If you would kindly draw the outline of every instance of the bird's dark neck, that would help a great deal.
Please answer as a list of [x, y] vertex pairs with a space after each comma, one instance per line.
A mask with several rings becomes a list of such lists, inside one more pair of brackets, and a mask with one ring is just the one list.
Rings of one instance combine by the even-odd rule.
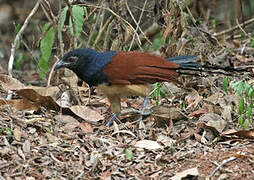
[[118, 53], [115, 51], [99, 52], [95, 51], [93, 52], [88, 54], [86, 57], [88, 59], [89, 63], [84, 65], [86, 66], [84, 67], [81, 66], [76, 74], [77, 74], [79, 78], [80, 78], [88, 84], [90, 85], [88, 86], [96, 86], [103, 83], [109, 84], [108, 79], [106, 75], [103, 71], [103, 69], [107, 64], [111, 62], [112, 58]]

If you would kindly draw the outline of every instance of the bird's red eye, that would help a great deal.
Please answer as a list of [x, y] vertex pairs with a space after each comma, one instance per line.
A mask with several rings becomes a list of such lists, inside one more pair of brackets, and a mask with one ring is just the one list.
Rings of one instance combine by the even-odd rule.
[[68, 60], [70, 62], [75, 62], [77, 59], [77, 57], [69, 57]]

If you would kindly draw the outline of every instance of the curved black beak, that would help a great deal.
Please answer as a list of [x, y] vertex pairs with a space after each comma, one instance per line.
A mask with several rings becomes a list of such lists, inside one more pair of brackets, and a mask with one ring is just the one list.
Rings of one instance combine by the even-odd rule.
[[66, 63], [61, 60], [60, 60], [55, 64], [54, 68], [54, 72], [55, 71], [63, 67], [65, 67]]

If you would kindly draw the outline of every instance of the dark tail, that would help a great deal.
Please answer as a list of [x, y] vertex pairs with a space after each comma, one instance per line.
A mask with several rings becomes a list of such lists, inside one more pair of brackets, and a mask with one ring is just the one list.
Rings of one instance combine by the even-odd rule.
[[[228, 72], [244, 72], [245, 70], [246, 69], [232, 67], [232, 66], [223, 67], [215, 65], [207, 65], [209, 64], [201, 65], [200, 63], [196, 62], [193, 61], [198, 58], [196, 57], [198, 56], [180, 56], [176, 57], [169, 58], [166, 60], [179, 64], [179, 66], [177, 70], [180, 74], [195, 75], [199, 75], [196, 73], [190, 73], [190, 71], [194, 71], [202, 73], [202, 72], [209, 73], [218, 74], [233, 75]], [[224, 70], [222, 71], [215, 71], [217, 70]]]

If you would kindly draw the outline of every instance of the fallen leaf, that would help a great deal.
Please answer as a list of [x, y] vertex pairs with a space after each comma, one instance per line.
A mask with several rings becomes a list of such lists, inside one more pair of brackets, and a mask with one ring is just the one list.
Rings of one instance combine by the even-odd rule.
[[70, 122], [68, 123], [61, 128], [63, 131], [71, 131], [75, 129], [75, 128], [79, 126], [79, 122], [76, 123]]
[[22, 140], [21, 139], [21, 136], [22, 134], [19, 128], [15, 128], [13, 132], [14, 138], [18, 141]]
[[18, 80], [7, 75], [0, 74], [0, 84], [2, 88], [6, 91], [11, 90], [16, 90], [25, 88], [25, 85], [23, 84], [19, 81]]
[[244, 138], [254, 139], [254, 129], [248, 130], [238, 130], [240, 131], [232, 130], [233, 129], [229, 130], [221, 134], [222, 136], [229, 137], [235, 136], [239, 137]]
[[[195, 177], [199, 175], [199, 173], [197, 167], [189, 169], [188, 169], [176, 174], [176, 175], [171, 178], [171, 180], [179, 180], [186, 179], [188, 175], [189, 176], [193, 176]], [[194, 179], [189, 177], [188, 179], [191, 178], [189, 179]]]
[[157, 139], [157, 141], [162, 143], [163, 145], [167, 147], [171, 147], [176, 141], [171, 138], [168, 136], [163, 135], [159, 135]]
[[134, 137], [136, 137], [135, 134], [134, 134], [131, 132], [127, 130], [118, 130], [120, 129], [116, 130], [113, 134], [112, 132], [112, 136], [119, 133], [126, 134], [128, 134]]
[[18, 155], [24, 160], [25, 160], [25, 156], [23, 152], [19, 146], [17, 153], [18, 151]]
[[17, 109], [18, 110], [32, 110], [37, 111], [38, 109], [38, 107], [30, 102], [29, 100], [23, 99], [7, 100], [0, 99], [0, 106], [5, 105], [10, 105]]
[[228, 122], [232, 122], [232, 117], [231, 113], [232, 109], [231, 111], [231, 106], [229, 105], [225, 106], [224, 107], [224, 108], [222, 112], [222, 115], [221, 115], [223, 119], [224, 119]]
[[101, 115], [101, 114], [94, 110], [93, 110], [90, 108], [89, 107], [76, 105], [77, 106], [72, 106], [70, 107], [71, 111], [80, 117], [86, 120], [87, 121], [92, 123], [97, 122], [105, 118]]
[[58, 121], [58, 122], [66, 124], [67, 123], [78, 123], [78, 120], [77, 120], [73, 117], [69, 115], [57, 115], [53, 117]]
[[194, 92], [193, 90], [190, 94], [185, 97], [186, 104], [188, 104], [187, 108], [186, 108], [187, 110], [193, 108], [195, 108], [199, 105], [200, 101], [204, 98], [201, 96], [199, 96], [198, 92], [194, 90]]
[[227, 124], [221, 117], [221, 116], [218, 115], [214, 113], [209, 113], [205, 114], [199, 118], [199, 122], [204, 123], [205, 125], [204, 129], [205, 128], [210, 129], [210, 130], [214, 130], [214, 128], [217, 132], [221, 133], [225, 128]]
[[37, 93], [35, 90], [31, 89], [23, 89], [16, 91], [17, 94], [30, 101], [34, 103], [35, 105], [45, 107], [47, 109], [58, 111], [60, 111], [60, 106], [54, 101], [52, 97], [48, 96], [43, 96]]
[[149, 140], [140, 140], [139, 142], [138, 140], [134, 146], [137, 148], [141, 148], [149, 150], [153, 150], [162, 149], [163, 147], [155, 141]]
[[193, 112], [188, 115], [191, 117], [198, 117], [208, 112], [208, 110], [206, 109], [200, 109], [198, 110]]
[[103, 171], [102, 180], [111, 180], [111, 172], [109, 171], [105, 171], [104, 173]]
[[86, 122], [81, 122], [83, 123], [79, 123], [79, 127], [81, 128], [82, 132], [87, 133], [92, 133], [93, 132], [93, 128], [92, 128], [91, 124], [90, 124]]
[[25, 153], [29, 153], [31, 148], [31, 145], [29, 140], [27, 140], [23, 143], [23, 147], [22, 148]]

